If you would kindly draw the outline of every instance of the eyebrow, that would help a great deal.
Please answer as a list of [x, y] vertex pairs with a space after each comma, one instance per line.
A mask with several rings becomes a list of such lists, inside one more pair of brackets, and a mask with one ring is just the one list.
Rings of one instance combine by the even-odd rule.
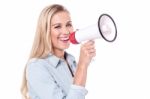
[[[62, 23], [55, 23], [53, 24], [51, 25], [53, 26], [60, 25]], [[72, 23], [72, 21], [71, 21], [69, 21], [65, 24]]]

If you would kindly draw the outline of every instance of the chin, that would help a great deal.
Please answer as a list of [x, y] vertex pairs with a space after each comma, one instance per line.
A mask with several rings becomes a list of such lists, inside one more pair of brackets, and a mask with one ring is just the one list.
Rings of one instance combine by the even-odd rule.
[[70, 44], [66, 44], [68, 45], [61, 45], [56, 48], [63, 50], [64, 50], [69, 48]]
[[69, 44], [68, 46], [64, 46], [62, 47], [64, 50], [69, 48]]

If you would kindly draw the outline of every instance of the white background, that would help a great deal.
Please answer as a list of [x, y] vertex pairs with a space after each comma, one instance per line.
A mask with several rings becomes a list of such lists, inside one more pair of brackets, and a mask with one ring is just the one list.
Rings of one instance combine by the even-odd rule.
[[[150, 4], [148, 0], [59, 0], [61, 1], [55, 0], [1, 0], [0, 3], [0, 99], [21, 99], [20, 90], [21, 81], [24, 67], [28, 58], [32, 44], [34, 36], [37, 19], [42, 9], [46, 6], [53, 3], [57, 3], [64, 4], [68, 8], [71, 13], [72, 18], [73, 22], [75, 28], [81, 28], [87, 26], [96, 22], [100, 14], [107, 13], [111, 15], [114, 19], [116, 23], [118, 31], [118, 36], [116, 42], [110, 43], [106, 42], [102, 39], [95, 40], [96, 43], [97, 55], [94, 60], [89, 67], [87, 83], [86, 87], [89, 92], [85, 99], [150, 99], [150, 34], [150, 17], [149, 4]], [[72, 45], [68, 51], [74, 55], [78, 60], [79, 53], [79, 49], [80, 45]]]

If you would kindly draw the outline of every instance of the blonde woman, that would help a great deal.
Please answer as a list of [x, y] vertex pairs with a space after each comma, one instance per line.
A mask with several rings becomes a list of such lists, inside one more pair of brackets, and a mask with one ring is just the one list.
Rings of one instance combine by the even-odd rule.
[[25, 68], [21, 91], [25, 99], [31, 98], [29, 99], [84, 99], [86, 94], [87, 94], [87, 89], [86, 91], [85, 87], [87, 76], [87, 70], [92, 58], [96, 55], [96, 53], [94, 45], [94, 41], [89, 41], [81, 45], [79, 59], [78, 63], [76, 64], [74, 57], [65, 51], [69, 46], [70, 45], [69, 38], [69, 33], [74, 31], [73, 30], [72, 22], [70, 16], [70, 15], [67, 9], [66, 9], [61, 5], [57, 4], [53, 4], [53, 5], [48, 6], [43, 9], [39, 17], [36, 32], [34, 41], [31, 53], [29, 59]]

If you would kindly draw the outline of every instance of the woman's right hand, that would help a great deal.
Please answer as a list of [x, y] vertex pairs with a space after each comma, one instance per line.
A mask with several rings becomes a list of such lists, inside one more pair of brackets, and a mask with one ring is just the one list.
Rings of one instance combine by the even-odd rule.
[[85, 42], [87, 43], [82, 44], [80, 50], [80, 54], [78, 66], [83, 67], [88, 67], [88, 66], [90, 63], [92, 59], [96, 54], [96, 52], [94, 44], [95, 42], [91, 40], [89, 41]]
[[74, 84], [77, 85], [81, 86], [85, 86], [86, 82], [87, 74], [87, 70], [90, 63], [92, 59], [96, 54], [96, 52], [94, 44], [96, 42], [92, 41], [89, 41], [81, 45], [80, 52], [79, 60], [78, 65], [78, 67], [75, 74], [74, 79]]

